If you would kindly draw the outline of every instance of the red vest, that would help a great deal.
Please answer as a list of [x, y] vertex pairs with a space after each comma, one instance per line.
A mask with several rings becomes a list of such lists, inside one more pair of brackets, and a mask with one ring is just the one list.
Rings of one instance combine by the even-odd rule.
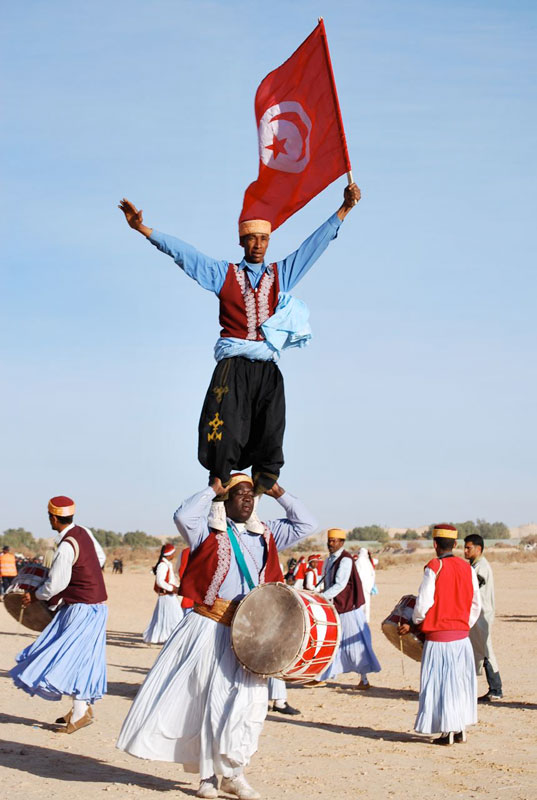
[[469, 619], [473, 596], [473, 588], [470, 564], [463, 559], [453, 556], [434, 558], [424, 568], [430, 568], [436, 575], [434, 603], [427, 613], [421, 627], [421, 631], [427, 635], [443, 631], [469, 631]]
[[[174, 591], [164, 590], [159, 586], [155, 580], [153, 589], [155, 593], [159, 594], [173, 594]], [[170, 584], [171, 582], [172, 584], [173, 569], [171, 564], [168, 564], [168, 569], [166, 575], [165, 582]]]
[[335, 578], [338, 568], [342, 559], [347, 558], [351, 559], [351, 573], [347, 585], [343, 591], [333, 598], [334, 605], [339, 614], [345, 613], [360, 608], [365, 602], [363, 590], [360, 578], [355, 567], [354, 561], [351, 554], [345, 549], [329, 570]]
[[182, 579], [187, 566], [190, 554], [190, 548], [185, 548], [181, 553], [179, 569], [178, 573], [179, 573], [180, 584], [179, 593], [181, 594], [182, 598], [181, 604], [182, 608], [192, 608], [194, 604], [192, 600], [183, 594], [183, 588]]
[[[223, 582], [228, 573], [231, 563], [232, 549], [227, 531], [219, 531], [211, 530], [208, 537], [190, 555], [181, 583], [181, 593], [195, 602], [209, 606], [213, 605]], [[267, 559], [259, 578], [259, 584], [270, 582], [283, 582], [276, 545], [270, 531], [265, 526], [263, 535], [267, 546]]]
[[73, 548], [75, 555], [70, 582], [65, 589], [48, 602], [54, 606], [61, 598], [67, 604], [81, 603], [86, 604], [94, 604], [104, 602], [107, 597], [102, 571], [93, 542], [85, 529], [79, 526], [74, 526], [61, 541], [66, 542]]
[[248, 340], [263, 340], [264, 336], [260, 328], [261, 324], [274, 314], [278, 301], [279, 287], [279, 280], [276, 264], [270, 265], [264, 272], [256, 289], [251, 287], [246, 271], [239, 269], [238, 265], [230, 263], [225, 280], [219, 295], [220, 303], [220, 310], [219, 317], [221, 328], [220, 336], [226, 338], [230, 337]]

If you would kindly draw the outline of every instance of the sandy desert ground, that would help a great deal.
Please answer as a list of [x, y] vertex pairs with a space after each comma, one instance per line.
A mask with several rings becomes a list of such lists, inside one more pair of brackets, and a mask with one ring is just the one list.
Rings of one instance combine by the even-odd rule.
[[[378, 572], [379, 595], [372, 600], [372, 625], [375, 649], [384, 669], [372, 678], [373, 688], [366, 693], [356, 691], [357, 675], [345, 675], [329, 688], [289, 688], [289, 702], [303, 712], [296, 718], [269, 713], [257, 753], [248, 770], [248, 778], [267, 800], [284, 797], [308, 800], [313, 797], [423, 800], [454, 797], [526, 800], [537, 797], [537, 689], [535, 683], [535, 656], [537, 648], [537, 562], [529, 563], [494, 564], [498, 607], [494, 639], [504, 685], [504, 699], [492, 706], [480, 706], [478, 725], [470, 730], [467, 744], [444, 748], [435, 747], [413, 733], [420, 665], [400, 655], [380, 632], [380, 623], [402, 595], [416, 591], [421, 577], [420, 564], [394, 566]], [[13, 686], [7, 674], [16, 654], [33, 636], [1, 610], [0, 707], [1, 711], [0, 776], [3, 797], [15, 800], [46, 798], [93, 800], [105, 794], [111, 798], [177, 798], [194, 796], [198, 777], [184, 773], [178, 765], [138, 760], [114, 749], [120, 725], [138, 688], [159, 650], [142, 644], [140, 633], [151, 615], [154, 599], [149, 574], [135, 572], [106, 576], [110, 599], [108, 663], [109, 667], [109, 694], [96, 707], [96, 723], [68, 737], [56, 731], [53, 721], [67, 705], [31, 698]], [[480, 694], [487, 688], [483, 677], [479, 681]]]

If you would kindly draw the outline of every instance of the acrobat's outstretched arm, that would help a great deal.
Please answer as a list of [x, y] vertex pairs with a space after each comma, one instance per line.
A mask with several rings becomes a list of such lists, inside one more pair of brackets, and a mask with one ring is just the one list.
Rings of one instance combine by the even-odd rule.
[[123, 198], [118, 207], [124, 214], [127, 222], [130, 227], [141, 233], [148, 238], [151, 234], [153, 229], [143, 224], [142, 210], [137, 210], [133, 204], [125, 198]]

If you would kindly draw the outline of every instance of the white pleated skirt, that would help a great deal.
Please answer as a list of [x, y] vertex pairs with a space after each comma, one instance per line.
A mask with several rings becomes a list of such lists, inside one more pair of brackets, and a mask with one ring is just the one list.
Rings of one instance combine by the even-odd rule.
[[17, 665], [9, 672], [17, 687], [32, 695], [37, 695], [48, 700], [60, 700], [63, 694], [93, 703], [106, 693], [106, 627], [108, 608], [103, 604], [70, 604], [62, 607], [35, 641], [16, 656]]
[[137, 757], [181, 763], [187, 772], [199, 772], [203, 779], [215, 774], [231, 777], [242, 771], [256, 751], [268, 704], [267, 681], [242, 669], [231, 648], [231, 628], [195, 613], [186, 615], [167, 641], [140, 689], [122, 726], [117, 747]]
[[152, 617], [147, 627], [142, 634], [143, 641], [147, 643], [165, 643], [175, 628], [183, 620], [183, 610], [178, 595], [172, 594], [170, 595], [160, 595], [157, 600]]
[[431, 734], [463, 731], [467, 726], [477, 722], [477, 685], [473, 652], [469, 637], [464, 639], [450, 642], [438, 642], [427, 640], [424, 645], [421, 665], [419, 706], [415, 726], [416, 732]]
[[370, 629], [365, 619], [363, 607], [340, 615], [341, 627], [341, 642], [333, 662], [322, 675], [321, 679], [325, 680], [336, 676], [342, 673], [355, 672], [362, 674], [381, 671], [381, 667], [373, 650]]

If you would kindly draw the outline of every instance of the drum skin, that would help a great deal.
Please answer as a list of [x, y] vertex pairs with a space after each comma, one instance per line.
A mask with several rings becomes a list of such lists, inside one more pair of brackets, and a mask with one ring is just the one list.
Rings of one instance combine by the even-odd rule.
[[268, 583], [255, 588], [239, 604], [232, 623], [232, 648], [241, 665], [258, 676], [277, 677], [289, 681], [309, 680], [316, 677], [326, 669], [335, 656], [340, 639], [340, 626], [338, 614], [331, 604], [318, 595], [304, 590], [296, 590], [282, 583]]
[[43, 631], [47, 625], [52, 621], [53, 615], [44, 602], [37, 599], [24, 609], [22, 607], [22, 599], [25, 594], [24, 590], [18, 589], [7, 593], [4, 598], [4, 605], [9, 614], [13, 617], [25, 627], [31, 630], [39, 632]]
[[[389, 616], [382, 622], [381, 627], [384, 634], [387, 638], [395, 647], [413, 660], [420, 662], [422, 657], [424, 635], [420, 633], [416, 629], [412, 630], [413, 625], [412, 620], [412, 613], [417, 599], [415, 595], [407, 595], [402, 597]], [[411, 625], [411, 630], [406, 636], [400, 636], [398, 632], [398, 626], [402, 623], [407, 623]]]
[[21, 568], [9, 587], [4, 597], [4, 605], [9, 614], [23, 625], [31, 630], [40, 632], [49, 624], [53, 617], [52, 613], [44, 602], [36, 600], [23, 609], [22, 602], [25, 593], [36, 589], [44, 582], [48, 574], [48, 568], [38, 565], [26, 565]]

